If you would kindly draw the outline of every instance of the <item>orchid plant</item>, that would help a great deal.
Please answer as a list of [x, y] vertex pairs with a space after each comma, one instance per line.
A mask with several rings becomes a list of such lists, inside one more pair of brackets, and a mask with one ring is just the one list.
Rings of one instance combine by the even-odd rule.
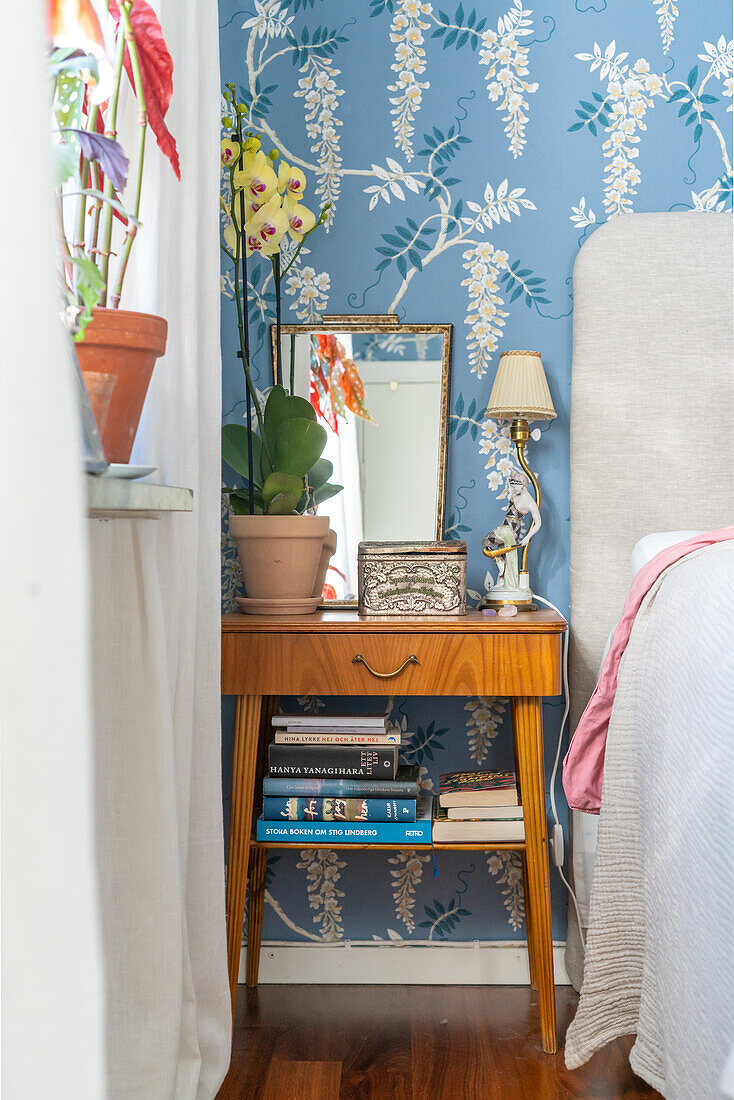
[[[76, 340], [82, 339], [96, 305], [119, 308], [125, 276], [138, 227], [147, 129], [149, 125], [179, 180], [180, 172], [176, 144], [164, 120], [171, 100], [173, 64], [157, 16], [146, 0], [106, 0], [106, 10], [91, 0], [51, 0], [52, 47], [48, 63], [54, 114], [57, 218], [63, 287], [67, 304], [66, 318]], [[117, 131], [123, 68], [134, 92], [139, 110], [134, 184], [130, 198], [127, 188], [130, 163], [117, 139]], [[119, 255], [113, 251], [113, 224], [116, 219], [125, 229]]]
[[[276, 165], [280, 155], [274, 148], [266, 155], [257, 136], [245, 130], [246, 105], [238, 100], [235, 84], [229, 82], [223, 95], [230, 111], [222, 120], [227, 134], [221, 142], [221, 162], [229, 177], [229, 202], [222, 200], [224, 219], [221, 248], [231, 263], [241, 357], [246, 386], [246, 425], [230, 424], [223, 426], [223, 459], [244, 481], [244, 488], [226, 488], [234, 514], [290, 515], [311, 511], [343, 488], [330, 482], [333, 464], [321, 457], [328, 438], [310, 401], [295, 395], [295, 357], [292, 339], [288, 392], [280, 381], [281, 282], [299, 254], [306, 238], [326, 221], [329, 205], [325, 204], [318, 217], [301, 201], [307, 184], [303, 172], [283, 161]], [[248, 317], [248, 259], [271, 263], [276, 303], [275, 382], [262, 409], [252, 380]], [[290, 240], [296, 246], [283, 265], [285, 244]], [[254, 407], [258, 430], [253, 430], [252, 413]]]

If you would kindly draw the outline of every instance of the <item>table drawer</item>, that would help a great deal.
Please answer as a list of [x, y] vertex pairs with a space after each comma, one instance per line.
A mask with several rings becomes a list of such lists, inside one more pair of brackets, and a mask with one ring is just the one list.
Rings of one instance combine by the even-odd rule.
[[240, 631], [222, 634], [222, 690], [223, 694], [301, 695], [460, 695], [531, 696], [560, 694], [561, 687], [560, 670], [561, 638], [560, 634], [444, 633], [300, 633], [264, 633]]

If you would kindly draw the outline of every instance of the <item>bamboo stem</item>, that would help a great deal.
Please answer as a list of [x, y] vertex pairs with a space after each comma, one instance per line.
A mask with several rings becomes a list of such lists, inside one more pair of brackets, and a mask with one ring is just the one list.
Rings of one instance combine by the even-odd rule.
[[[249, 375], [250, 352], [249, 331], [248, 275], [247, 264], [246, 213], [244, 195], [244, 189], [240, 189], [240, 221], [241, 233], [238, 240], [244, 235], [244, 245], [241, 249], [242, 288], [244, 296], [243, 334], [244, 338], [242, 347], [243, 361], [247, 363], [246, 377]], [[246, 410], [248, 469], [248, 500], [250, 515], [254, 515], [254, 464], [252, 434], [252, 410], [248, 394]], [[237, 134], [240, 150], [238, 160], [240, 170], [242, 170], [243, 156], [243, 142], [242, 117], [238, 111], [237, 116]], [[261, 439], [264, 443], [264, 433], [261, 425]]]
[[[87, 185], [87, 179], [90, 169], [90, 162], [86, 157], [82, 157], [80, 173], [81, 187], [77, 209], [77, 215], [74, 246], [77, 255], [84, 256], [86, 241], [85, 225], [86, 219], [86, 196], [83, 192]], [[86, 128], [87, 132], [94, 132], [96, 125], [96, 121], [99, 109], [97, 104], [90, 106], [88, 115]]]
[[131, 63], [135, 93], [138, 103], [138, 118], [139, 124], [136, 186], [134, 199], [133, 212], [134, 221], [128, 220], [128, 224], [113, 293], [110, 302], [111, 308], [118, 308], [121, 299], [122, 287], [132, 247], [137, 231], [137, 224], [140, 209], [147, 124], [147, 112], [138, 53], [130, 18], [132, 3], [122, 0], [120, 5], [121, 17], [125, 24], [124, 38], [127, 45]]
[[275, 356], [273, 367], [274, 379], [274, 384], [282, 384], [283, 380], [282, 376], [281, 361], [282, 357], [281, 352], [281, 277], [280, 254], [278, 251], [272, 258], [276, 304], [276, 333]]
[[[117, 134], [117, 116], [125, 48], [125, 36], [120, 25], [118, 27], [113, 68], [113, 90], [110, 99], [107, 120], [106, 136], [116, 140]], [[101, 230], [102, 246], [99, 267], [105, 286], [100, 296], [100, 305], [105, 306], [107, 302], [107, 285], [109, 269], [109, 259], [112, 235], [113, 217], [112, 207], [108, 203], [103, 210]], [[105, 177], [104, 195], [112, 199], [113, 187], [109, 178]]]

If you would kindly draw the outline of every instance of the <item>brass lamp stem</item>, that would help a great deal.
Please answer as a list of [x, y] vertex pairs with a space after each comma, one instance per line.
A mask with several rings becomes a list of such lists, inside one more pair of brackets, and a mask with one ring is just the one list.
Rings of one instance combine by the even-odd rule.
[[[528, 464], [525, 455], [525, 445], [529, 437], [529, 429], [527, 419], [517, 418], [512, 421], [511, 428], [511, 439], [515, 443], [519, 463], [533, 485], [537, 505], [539, 510], [541, 505], [541, 491], [538, 479]], [[530, 543], [526, 543], [522, 549], [520, 568], [521, 572], [527, 573], [527, 557]]]

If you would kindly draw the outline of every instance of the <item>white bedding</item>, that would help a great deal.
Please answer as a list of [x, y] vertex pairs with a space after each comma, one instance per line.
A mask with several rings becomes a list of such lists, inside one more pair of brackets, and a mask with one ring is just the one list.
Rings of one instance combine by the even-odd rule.
[[721, 1096], [719, 1081], [734, 1039], [734, 735], [734, 543], [721, 543], [688, 556], [665, 572], [644, 600], [620, 668], [617, 695], [608, 735], [599, 835], [581, 1001], [566, 1039], [566, 1064], [574, 1069], [614, 1037], [632, 1032], [638, 1036], [630, 1058], [634, 1070], [671, 1100], [705, 1100]]

